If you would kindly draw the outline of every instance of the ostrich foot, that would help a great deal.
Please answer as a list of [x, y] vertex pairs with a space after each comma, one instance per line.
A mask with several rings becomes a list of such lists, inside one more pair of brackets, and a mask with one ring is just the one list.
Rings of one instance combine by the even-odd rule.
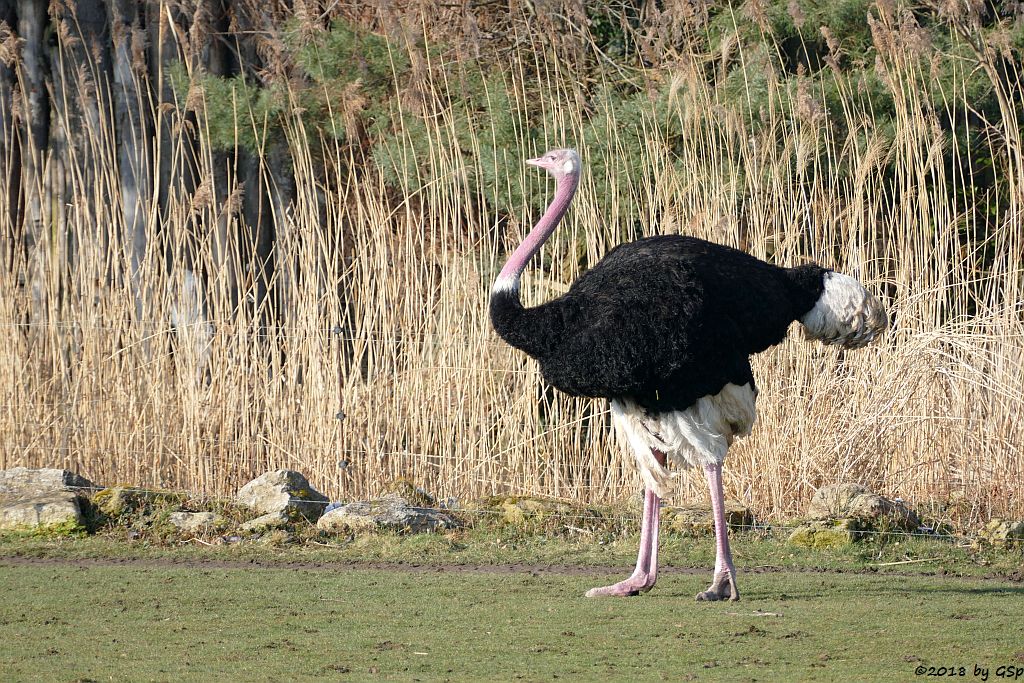
[[585, 597], [625, 597], [636, 596], [642, 593], [648, 592], [654, 585], [656, 580], [654, 574], [639, 573], [635, 573], [628, 578], [615, 584], [607, 586], [593, 588], [586, 592]]
[[696, 601], [715, 601], [722, 600], [737, 601], [740, 599], [735, 580], [731, 572], [726, 572], [715, 577], [714, 581], [708, 589], [697, 594]]

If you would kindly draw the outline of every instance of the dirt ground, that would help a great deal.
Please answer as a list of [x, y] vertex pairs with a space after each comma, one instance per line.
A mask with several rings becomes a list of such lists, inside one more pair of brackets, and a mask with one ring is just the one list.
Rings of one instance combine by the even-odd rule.
[[[414, 573], [450, 573], [542, 576], [546, 574], [565, 576], [617, 575], [630, 570], [626, 565], [603, 566], [558, 564], [436, 564], [374, 561], [295, 561], [237, 560], [185, 558], [132, 558], [96, 557], [92, 558], [0, 556], [0, 565], [46, 567], [50, 566], [97, 567], [175, 567], [197, 569], [245, 569], [311, 571], [379, 570]], [[739, 567], [740, 574], [793, 573], [830, 574], [874, 574], [879, 572], [868, 570], [849, 570], [769, 566]], [[710, 575], [712, 568], [667, 566], [659, 568], [659, 575]], [[971, 577], [982, 580], [1024, 583], [1024, 569], [1010, 574], [994, 574]], [[937, 572], [898, 571], [901, 576], [932, 576]]]

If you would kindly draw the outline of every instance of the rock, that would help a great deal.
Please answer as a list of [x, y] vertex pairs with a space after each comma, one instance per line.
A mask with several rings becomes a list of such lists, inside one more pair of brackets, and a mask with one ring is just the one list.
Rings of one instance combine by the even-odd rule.
[[528, 519], [537, 522], [542, 522], [552, 512], [549, 508], [549, 504], [545, 501], [528, 498], [506, 498], [500, 502], [499, 507], [503, 521], [511, 525], [521, 526], [525, 525]]
[[64, 526], [69, 530], [82, 528], [84, 524], [78, 492], [94, 488], [90, 481], [66, 470], [49, 468], [39, 469], [16, 467], [0, 472], [0, 528], [9, 529], [37, 527], [55, 527]]
[[0, 499], [9, 498], [29, 498], [61, 490], [87, 491], [94, 488], [93, 484], [84, 478], [67, 470], [47, 468], [41, 469], [33, 469], [22, 467], [17, 467], [0, 471]]
[[110, 517], [118, 517], [147, 510], [159, 505], [178, 506], [187, 498], [184, 494], [167, 491], [157, 491], [120, 487], [109, 487], [95, 494], [92, 498], [92, 502], [101, 512]]
[[[714, 532], [714, 523], [712, 510], [708, 507], [693, 505], [687, 506], [666, 508], [663, 513], [667, 528], [674, 531], [683, 533], [704, 532]], [[725, 505], [725, 514], [727, 525], [731, 528], [748, 527], [754, 524], [754, 517], [750, 508], [736, 501], [726, 500]]]
[[998, 547], [1012, 548], [1024, 544], [1024, 521], [1016, 521], [993, 518], [978, 532], [978, 541]]
[[916, 530], [921, 524], [916, 514], [899, 501], [890, 500], [872, 492], [859, 484], [851, 483], [844, 483], [820, 488], [813, 497], [807, 512], [808, 520], [821, 521], [840, 519], [858, 519], [868, 523], [871, 528], [882, 530]]
[[239, 530], [246, 533], [257, 532], [286, 527], [292, 520], [286, 511], [270, 512], [240, 525]]
[[853, 499], [869, 491], [864, 487], [853, 482], [820, 487], [813, 497], [807, 512], [808, 518], [820, 520], [847, 517]]
[[327, 531], [367, 531], [386, 530], [404, 533], [416, 533], [460, 527], [459, 521], [451, 514], [445, 511], [411, 505], [405, 498], [396, 494], [390, 494], [376, 500], [351, 503], [337, 508], [326, 514], [316, 523], [319, 529]]
[[300, 516], [315, 522], [322, 514], [329, 501], [327, 497], [315, 490], [301, 473], [289, 470], [278, 470], [263, 475], [249, 482], [239, 490], [236, 496], [237, 502], [251, 508], [261, 514], [284, 512], [293, 517]]
[[411, 480], [404, 478], [400, 478], [391, 482], [385, 486], [384, 495], [393, 494], [403, 498], [412, 505], [419, 507], [436, 507], [437, 502], [434, 496], [428, 493], [422, 488], [415, 485]]
[[815, 549], [822, 549], [837, 548], [849, 545], [857, 541], [861, 535], [860, 522], [853, 517], [833, 522], [815, 522], [797, 527], [787, 539], [787, 544]]
[[0, 529], [14, 529], [30, 527], [52, 527], [66, 525], [71, 528], [78, 528], [84, 526], [78, 495], [72, 491], [62, 491], [58, 490], [40, 494], [29, 498], [8, 499], [0, 504]]
[[585, 526], [590, 522], [598, 519], [599, 514], [589, 510], [582, 510], [567, 503], [550, 499], [513, 496], [496, 496], [481, 501], [475, 509], [486, 511], [487, 517], [501, 523], [534, 530], [564, 528], [577, 524]]
[[198, 531], [215, 527], [221, 520], [217, 515], [211, 512], [179, 512], [172, 512], [168, 518], [168, 522], [172, 525], [183, 531]]

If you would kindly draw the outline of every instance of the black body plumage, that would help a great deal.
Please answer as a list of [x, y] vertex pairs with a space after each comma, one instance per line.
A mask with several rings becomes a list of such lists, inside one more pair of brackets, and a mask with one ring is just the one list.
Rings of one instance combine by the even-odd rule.
[[592, 397], [631, 398], [650, 411], [685, 410], [703, 396], [716, 394], [727, 384], [754, 384], [749, 357], [783, 341], [790, 324], [810, 311], [822, 294], [825, 269], [812, 264], [791, 269], [774, 266], [738, 250], [691, 237], [674, 235], [646, 238], [618, 246], [576, 280], [566, 294], [534, 308], [523, 308], [517, 291], [494, 291], [489, 305], [493, 327], [506, 342], [538, 360], [544, 380], [567, 394]]

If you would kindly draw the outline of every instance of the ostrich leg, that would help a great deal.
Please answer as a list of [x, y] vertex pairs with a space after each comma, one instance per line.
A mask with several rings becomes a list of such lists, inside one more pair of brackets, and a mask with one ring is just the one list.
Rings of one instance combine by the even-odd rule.
[[712, 510], [714, 518], [716, 549], [716, 560], [713, 581], [708, 589], [696, 595], [697, 601], [712, 601], [726, 599], [733, 601], [740, 600], [735, 578], [735, 570], [728, 542], [728, 529], [725, 518], [724, 499], [721, 464], [705, 466], [705, 472], [711, 496]]
[[[645, 492], [640, 544], [636, 566], [631, 576], [624, 580], [608, 586], [594, 588], [585, 593], [586, 597], [617, 597], [634, 596], [648, 591], [655, 585], [658, 565], [658, 542], [660, 515], [660, 497], [648, 487]], [[659, 451], [651, 449], [660, 464], [665, 465], [665, 455]]]

